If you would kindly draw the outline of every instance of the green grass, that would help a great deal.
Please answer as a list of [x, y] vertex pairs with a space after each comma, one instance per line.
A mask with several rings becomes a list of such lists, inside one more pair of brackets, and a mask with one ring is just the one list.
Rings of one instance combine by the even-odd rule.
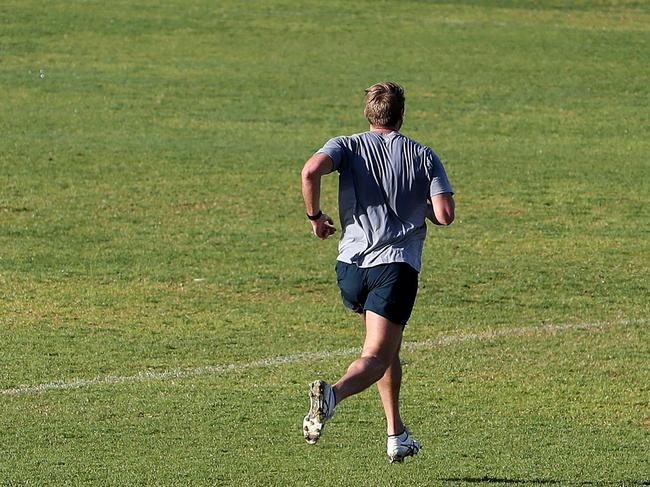
[[[300, 196], [299, 175], [303, 162], [331, 136], [364, 130], [362, 90], [377, 80], [392, 79], [407, 87], [407, 117], [403, 132], [435, 148], [444, 161], [457, 193], [457, 221], [447, 229], [431, 228], [425, 251], [420, 294], [406, 337], [409, 341], [544, 323], [605, 323], [603, 329], [505, 337], [405, 352], [404, 414], [426, 447], [418, 458], [401, 466], [388, 466], [383, 453], [383, 419], [375, 392], [367, 392], [343, 404], [318, 447], [303, 445], [299, 423], [306, 407], [305, 384], [317, 376], [333, 379], [345, 369], [350, 356], [189, 377], [0, 396], [0, 484], [9, 485], [647, 485], [650, 481], [649, 259], [650, 249], [649, 114], [650, 14], [646, 1], [298, 2], [194, 2], [4, 2], [0, 7], [0, 318], [0, 388], [256, 360], [314, 350], [335, 350], [361, 344], [361, 329], [339, 302], [333, 276], [336, 242], [311, 239]], [[324, 179], [323, 208], [336, 213], [336, 176]]]

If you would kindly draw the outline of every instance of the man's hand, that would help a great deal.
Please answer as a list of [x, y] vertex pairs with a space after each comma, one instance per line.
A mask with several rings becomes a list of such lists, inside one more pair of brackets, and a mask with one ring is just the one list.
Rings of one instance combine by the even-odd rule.
[[333, 219], [327, 214], [323, 213], [317, 220], [311, 221], [313, 229], [313, 233], [322, 240], [326, 239], [330, 236], [336, 232]]

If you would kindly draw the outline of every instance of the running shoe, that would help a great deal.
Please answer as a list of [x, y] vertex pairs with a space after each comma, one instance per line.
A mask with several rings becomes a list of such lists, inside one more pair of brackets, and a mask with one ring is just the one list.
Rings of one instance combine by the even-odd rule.
[[310, 444], [315, 444], [321, 436], [324, 426], [327, 420], [334, 416], [336, 400], [332, 386], [324, 381], [320, 380], [316, 380], [310, 384], [310, 407], [308, 413], [305, 417], [303, 423], [303, 432], [305, 440]]
[[387, 453], [391, 463], [401, 463], [408, 456], [413, 456], [417, 454], [421, 447], [420, 443], [413, 438], [406, 427], [404, 431], [401, 435], [392, 435], [388, 436], [387, 445]]

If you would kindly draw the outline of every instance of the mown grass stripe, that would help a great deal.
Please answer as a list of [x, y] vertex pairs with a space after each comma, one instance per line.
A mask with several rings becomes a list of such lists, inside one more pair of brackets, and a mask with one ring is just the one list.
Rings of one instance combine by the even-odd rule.
[[[88, 379], [77, 379], [56, 381], [34, 385], [26, 385], [0, 390], [2, 395], [12, 395], [36, 393], [57, 390], [73, 389], [98, 385], [112, 385], [150, 380], [162, 380], [172, 378], [181, 378], [204, 375], [213, 375], [255, 368], [263, 368], [306, 361], [353, 355], [359, 353], [361, 347], [352, 347], [320, 352], [302, 352], [288, 355], [266, 358], [249, 362], [214, 365], [186, 368], [177, 368], [164, 371], [145, 371], [129, 376], [106, 375]], [[602, 322], [532, 326], [512, 328], [504, 328], [479, 332], [453, 335], [447, 335], [425, 340], [404, 342], [402, 348], [408, 350], [415, 350], [439, 347], [465, 342], [493, 340], [497, 338], [542, 335], [547, 335], [574, 330], [592, 330], [601, 328], [639, 324], [646, 324], [649, 320], [623, 320], [615, 322]]]

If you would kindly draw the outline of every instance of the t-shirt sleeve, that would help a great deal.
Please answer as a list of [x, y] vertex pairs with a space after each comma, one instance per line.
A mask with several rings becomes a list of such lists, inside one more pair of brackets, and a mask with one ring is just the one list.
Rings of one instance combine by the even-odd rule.
[[428, 150], [427, 153], [427, 165], [429, 169], [430, 181], [430, 196], [432, 196], [443, 193], [454, 193], [453, 189], [445, 171], [443, 164], [435, 152]]
[[327, 142], [318, 152], [324, 153], [330, 156], [334, 164], [333, 170], [339, 170], [343, 165], [347, 163], [348, 156], [350, 152], [347, 141], [348, 138], [344, 136], [338, 136], [327, 141]]

